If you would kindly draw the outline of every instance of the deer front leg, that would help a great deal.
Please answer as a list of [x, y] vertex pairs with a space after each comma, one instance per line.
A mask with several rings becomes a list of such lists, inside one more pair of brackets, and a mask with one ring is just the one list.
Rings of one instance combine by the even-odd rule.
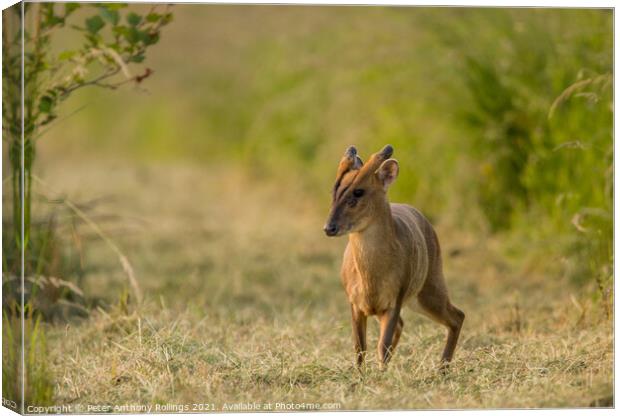
[[352, 320], [354, 344], [355, 344], [356, 360], [357, 366], [360, 367], [363, 365], [365, 357], [366, 349], [366, 332], [367, 316], [357, 308], [353, 305], [351, 305]]
[[[390, 309], [383, 313], [379, 316], [380, 326], [380, 336], [378, 346], [379, 359], [383, 367], [385, 367], [391, 358], [393, 347], [398, 341], [395, 336], [395, 332], [401, 321], [400, 316], [400, 307], [395, 307], [397, 308]], [[400, 336], [400, 331], [398, 331], [398, 339]]]

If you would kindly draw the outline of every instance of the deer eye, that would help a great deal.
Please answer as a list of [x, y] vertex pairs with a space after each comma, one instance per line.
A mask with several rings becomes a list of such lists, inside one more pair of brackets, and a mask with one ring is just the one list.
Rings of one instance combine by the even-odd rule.
[[353, 196], [357, 198], [359, 198], [363, 196], [365, 192], [363, 189], [354, 189], [353, 192]]

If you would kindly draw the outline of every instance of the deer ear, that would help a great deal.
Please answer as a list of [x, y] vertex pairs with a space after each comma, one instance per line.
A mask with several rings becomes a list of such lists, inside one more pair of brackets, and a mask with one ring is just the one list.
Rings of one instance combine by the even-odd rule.
[[375, 173], [382, 184], [385, 191], [393, 182], [394, 182], [398, 175], [399, 171], [399, 166], [397, 160], [393, 159], [388, 159], [383, 162], [380, 166]]

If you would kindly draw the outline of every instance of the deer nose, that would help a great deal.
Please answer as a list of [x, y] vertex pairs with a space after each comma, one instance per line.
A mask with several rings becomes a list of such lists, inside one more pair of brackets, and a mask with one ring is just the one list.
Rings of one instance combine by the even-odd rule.
[[326, 224], [324, 227], [324, 231], [327, 236], [334, 236], [336, 235], [338, 231], [338, 227], [334, 224]]

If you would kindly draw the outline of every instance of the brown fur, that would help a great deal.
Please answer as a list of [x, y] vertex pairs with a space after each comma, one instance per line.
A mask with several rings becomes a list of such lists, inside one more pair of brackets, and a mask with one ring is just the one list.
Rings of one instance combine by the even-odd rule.
[[353, 332], [358, 365], [363, 364], [366, 350], [366, 317], [374, 315], [379, 319], [381, 331], [378, 347], [379, 358], [383, 365], [387, 364], [399, 340], [404, 324], [400, 314], [403, 305], [416, 306], [426, 315], [448, 328], [448, 336], [441, 361], [445, 365], [452, 359], [464, 318], [464, 313], [451, 304], [442, 270], [440, 245], [433, 227], [423, 215], [413, 207], [403, 204], [390, 204], [387, 199], [386, 190], [398, 175], [398, 162], [391, 158], [393, 150], [389, 145], [374, 155], [366, 164], [362, 162], [353, 146], [347, 150], [338, 167], [336, 182], [333, 192], [333, 202], [325, 229], [329, 236], [349, 235], [349, 241], [345, 250], [341, 272], [342, 282], [351, 306]]

